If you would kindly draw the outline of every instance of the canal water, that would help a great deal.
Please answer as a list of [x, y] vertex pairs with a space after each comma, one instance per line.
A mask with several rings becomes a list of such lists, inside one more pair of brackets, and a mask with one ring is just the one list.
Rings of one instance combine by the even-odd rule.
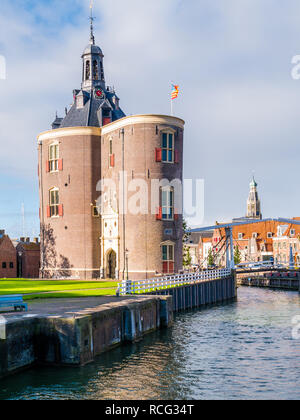
[[148, 335], [144, 340], [133, 345], [123, 346], [103, 355], [93, 364], [80, 368], [40, 368], [32, 369], [0, 381], [0, 399], [187, 399], [300, 399], [300, 339], [296, 339], [297, 328], [292, 324], [294, 317], [300, 316], [300, 298], [299, 293], [240, 287], [238, 302], [213, 308], [185, 313], [178, 315], [172, 328]]

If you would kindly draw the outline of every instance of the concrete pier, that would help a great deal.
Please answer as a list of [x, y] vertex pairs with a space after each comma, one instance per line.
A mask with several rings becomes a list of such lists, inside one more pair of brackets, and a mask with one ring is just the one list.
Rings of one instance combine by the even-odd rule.
[[262, 287], [274, 289], [289, 290], [299, 291], [299, 278], [284, 278], [274, 277], [270, 278], [262, 277], [242, 277], [237, 279], [237, 284], [239, 285], [253, 287]]
[[132, 342], [157, 329], [170, 326], [173, 320], [172, 303], [172, 298], [168, 296], [145, 296], [141, 297], [129, 297], [117, 298], [109, 297], [74, 299], [70, 300], [64, 299], [45, 300], [31, 303], [29, 313], [15, 314], [1, 314], [0, 363], [0, 378], [35, 364], [64, 365], [83, 365], [91, 362], [100, 354], [126, 342]]
[[172, 295], [172, 308], [174, 312], [178, 312], [191, 309], [203, 307], [207, 305], [212, 305], [232, 300], [237, 298], [237, 289], [234, 271], [232, 275], [227, 278], [218, 279], [204, 282], [187, 285], [172, 289], [154, 292], [153, 295]]
[[173, 321], [173, 313], [190, 309], [203, 307], [233, 300], [237, 297], [236, 281], [234, 271], [230, 277], [191, 284], [171, 289], [158, 291], [149, 295], [116, 297], [102, 297], [71, 299], [45, 299], [29, 302], [29, 313], [9, 313], [0, 315], [0, 378], [35, 364], [62, 365], [75, 365], [80, 366], [94, 361], [95, 357], [108, 350], [127, 342], [133, 342], [140, 339], [146, 334], [161, 328], [170, 326]]

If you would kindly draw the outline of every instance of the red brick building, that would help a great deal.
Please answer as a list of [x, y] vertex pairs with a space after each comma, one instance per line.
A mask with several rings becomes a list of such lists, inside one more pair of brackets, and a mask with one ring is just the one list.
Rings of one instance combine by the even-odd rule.
[[34, 279], [39, 278], [40, 262], [40, 245], [38, 239], [35, 239], [32, 243], [29, 238], [21, 238], [20, 241], [16, 247], [17, 260], [18, 264], [18, 274], [17, 272], [19, 278], [27, 278]]
[[4, 230], [0, 230], [0, 278], [17, 278], [17, 266], [16, 251], [14, 246], [8, 235], [6, 235]]
[[[144, 279], [162, 273], [174, 273], [182, 269], [182, 193], [174, 180], [182, 182], [183, 156], [183, 139], [184, 121], [175, 117], [159, 115], [138, 115], [126, 117], [119, 105], [119, 99], [114, 89], [106, 86], [102, 51], [95, 43], [92, 30], [90, 42], [82, 54], [83, 70], [81, 90], [73, 90], [73, 103], [65, 118], [56, 118], [51, 130], [38, 135], [41, 238], [41, 277], [69, 277], [85, 279], [98, 278], [129, 279]], [[167, 180], [170, 184], [156, 185], [162, 180]], [[137, 211], [132, 211], [131, 207], [138, 207]]]

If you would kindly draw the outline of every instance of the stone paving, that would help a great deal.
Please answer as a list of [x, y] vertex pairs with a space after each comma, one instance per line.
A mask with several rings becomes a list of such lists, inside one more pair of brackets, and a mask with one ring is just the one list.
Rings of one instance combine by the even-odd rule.
[[6, 322], [16, 321], [18, 319], [38, 317], [46, 317], [50, 316], [67, 317], [73, 316], [74, 317], [85, 315], [100, 310], [121, 306], [124, 304], [128, 304], [135, 303], [142, 300], [152, 300], [158, 298], [155, 296], [126, 296], [122, 297], [110, 296], [98, 296], [100, 297], [69, 298], [45, 299], [28, 302], [28, 312], [16, 312], [12, 311], [8, 312], [0, 312], [0, 317], [5, 318]]

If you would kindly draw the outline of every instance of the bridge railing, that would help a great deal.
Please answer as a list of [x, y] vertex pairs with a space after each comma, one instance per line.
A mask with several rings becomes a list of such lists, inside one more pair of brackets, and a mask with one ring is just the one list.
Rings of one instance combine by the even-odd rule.
[[160, 277], [145, 280], [141, 281], [124, 281], [118, 285], [118, 294], [122, 295], [133, 294], [141, 294], [150, 293], [155, 291], [164, 290], [181, 286], [186, 285], [210, 281], [229, 277], [231, 273], [231, 269], [216, 269], [193, 273], [188, 273], [176, 275]]

